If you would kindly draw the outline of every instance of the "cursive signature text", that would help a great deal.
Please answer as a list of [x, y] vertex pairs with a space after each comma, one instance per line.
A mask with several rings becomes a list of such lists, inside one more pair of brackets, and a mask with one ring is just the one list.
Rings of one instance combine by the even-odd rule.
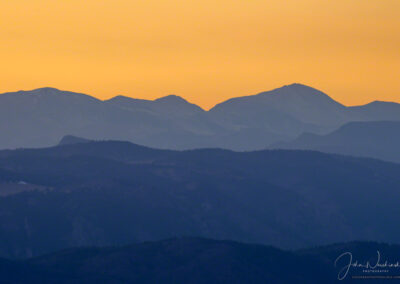
[[365, 270], [374, 270], [373, 271], [380, 270], [376, 272], [389, 272], [383, 269], [394, 268], [400, 268], [400, 262], [398, 261], [394, 263], [386, 261], [384, 263], [381, 259], [381, 255], [379, 251], [377, 251], [377, 261], [372, 263], [369, 261], [362, 263], [356, 260], [353, 260], [353, 256], [351, 252], [345, 252], [340, 255], [335, 261], [335, 266], [337, 268], [338, 262], [342, 260], [345, 264], [344, 266], [340, 268], [338, 275], [338, 280], [342, 280], [347, 277], [351, 268], [361, 268]]

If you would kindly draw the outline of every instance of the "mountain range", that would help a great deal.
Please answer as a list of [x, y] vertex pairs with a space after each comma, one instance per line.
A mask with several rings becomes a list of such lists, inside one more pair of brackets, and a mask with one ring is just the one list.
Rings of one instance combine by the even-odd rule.
[[[400, 228], [398, 224], [400, 192], [400, 103], [374, 102], [362, 106], [346, 107], [316, 89], [299, 84], [292, 84], [268, 92], [228, 100], [207, 111], [173, 94], [153, 101], [119, 96], [103, 101], [87, 95], [47, 88], [0, 94], [0, 283], [326, 283], [336, 283], [341, 272], [335, 262], [338, 256], [351, 251], [358, 263], [375, 262], [382, 252], [382, 259], [395, 263], [400, 255], [400, 247], [389, 243], [400, 243]], [[383, 273], [365, 272], [361, 267], [353, 267], [344, 281], [366, 281], [352, 276], [400, 275], [396, 266]]]
[[[348, 263], [348, 257], [337, 258], [344, 253], [351, 253], [353, 260], [360, 264], [364, 264], [369, 261], [371, 265], [397, 262], [400, 254], [400, 247], [396, 245], [391, 245], [368, 242], [357, 242], [345, 243], [297, 251], [284, 251], [268, 246], [241, 243], [230, 241], [222, 241], [198, 238], [176, 238], [156, 242], [149, 242], [117, 247], [97, 247], [69, 249], [38, 257], [20, 261], [0, 259], [0, 271], [2, 283], [7, 284], [29, 283], [34, 284], [51, 284], [55, 283], [64, 284], [113, 283], [117, 284], [130, 283], [153, 284], [157, 283], [174, 284], [189, 284], [262, 283], [287, 284], [297, 283], [302, 284], [338, 283], [363, 283], [367, 282], [380, 283], [393, 282], [383, 278], [367, 279], [357, 279], [352, 277], [363, 276], [372, 277], [399, 276], [399, 267], [385, 268], [385, 272], [378, 273], [364, 272], [362, 267], [351, 267], [347, 274], [340, 272]], [[379, 262], [377, 251], [382, 256]], [[337, 280], [343, 278], [342, 282]]]
[[0, 94], [0, 149], [4, 149], [48, 147], [57, 144], [64, 135], [73, 135], [87, 139], [102, 140], [122, 140], [156, 148], [179, 150], [201, 148], [221, 148], [241, 151], [246, 150], [260, 150], [278, 142], [293, 140], [303, 133], [326, 134], [351, 121], [380, 121], [385, 120], [400, 121], [400, 104], [385, 102], [374, 102], [363, 106], [347, 107], [335, 101], [321, 91], [301, 84], [293, 84], [264, 93], [227, 100], [206, 111], [180, 97], [172, 95], [152, 101], [119, 96], [103, 101], [87, 95], [63, 91], [52, 88], [44, 88], [31, 91], [23, 91]]
[[50, 148], [9, 150], [0, 151], [0, 250], [0, 256], [15, 258], [35, 256], [71, 247], [119, 245], [145, 241], [154, 241], [178, 236], [194, 236], [257, 243], [292, 249], [356, 240], [370, 240], [394, 243], [400, 243], [400, 229], [398, 225], [400, 190], [400, 165], [372, 159], [357, 158], [310, 151], [270, 150], [247, 152], [237, 152], [219, 149], [207, 149], [180, 151], [152, 149], [127, 142], [111, 141], [101, 141], [95, 142], [70, 139], [62, 145]]

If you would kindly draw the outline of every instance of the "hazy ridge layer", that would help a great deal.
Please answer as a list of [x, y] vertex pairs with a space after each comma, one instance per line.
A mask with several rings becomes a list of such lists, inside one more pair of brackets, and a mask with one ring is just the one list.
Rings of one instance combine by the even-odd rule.
[[251, 96], [233, 98], [219, 104], [207, 112], [177, 96], [171, 95], [153, 101], [136, 99], [120, 96], [104, 101], [82, 94], [63, 91], [52, 88], [44, 88], [31, 91], [22, 91], [0, 95], [0, 149], [7, 149], [39, 147], [47, 147], [57, 144], [66, 134], [94, 140], [122, 140], [156, 148], [170, 149], [221, 148], [235, 150], [260, 150], [280, 141], [289, 141], [306, 132], [318, 134], [326, 134], [351, 121], [365, 121], [400, 120], [400, 105], [395, 103], [377, 102], [357, 107], [347, 107], [335, 101], [319, 90], [300, 84], [293, 84], [270, 91]]

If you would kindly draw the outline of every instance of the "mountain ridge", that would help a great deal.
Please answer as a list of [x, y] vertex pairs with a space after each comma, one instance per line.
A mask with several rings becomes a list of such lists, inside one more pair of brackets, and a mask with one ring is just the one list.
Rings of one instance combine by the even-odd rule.
[[400, 121], [375, 121], [367, 122], [350, 122], [342, 126], [336, 130], [326, 135], [320, 135], [309, 133], [304, 133], [294, 140], [286, 143], [278, 143], [270, 147], [274, 149], [313, 150], [317, 151], [362, 157], [368, 157], [393, 162], [400, 163], [400, 156], [398, 148], [400, 144]]
[[374, 103], [357, 107], [345, 107], [317, 89], [296, 83], [255, 95], [229, 99], [206, 111], [178, 96], [172, 95], [153, 100], [145, 100], [119, 96], [103, 101], [84, 94], [68, 92], [52, 88], [44, 88], [28, 91], [0, 94], [0, 132], [4, 134], [0, 138], [0, 149], [13, 149], [23, 147], [46, 147], [57, 144], [66, 134], [93, 140], [125, 140], [155, 148], [180, 150], [212, 147], [243, 151], [260, 150], [280, 141], [290, 141], [305, 132], [320, 134], [327, 134], [349, 121], [400, 120], [400, 103]]
[[340, 269], [346, 264], [343, 260], [335, 264], [340, 255], [344, 253], [349, 253], [360, 263], [376, 261], [377, 251], [382, 255], [382, 263], [387, 260], [394, 263], [399, 256], [400, 246], [383, 244], [371, 242], [356, 242], [344, 243], [298, 251], [286, 251], [269, 246], [231, 241], [189, 237], [184, 237], [158, 241], [140, 243], [127, 246], [101, 247], [84, 247], [65, 250], [33, 258], [16, 261], [0, 259], [0, 268], [3, 283], [59, 283], [63, 284], [76, 283], [165, 283], [169, 284], [191, 283], [195, 284], [214, 283], [273, 283], [286, 284], [297, 283], [304, 284], [337, 283], [342, 276], [345, 283], [354, 282], [353, 276], [370, 275], [368, 276], [398, 275], [398, 267], [388, 268], [386, 272], [380, 273], [363, 273], [362, 268], [350, 268], [347, 274], [340, 273]]
[[[322, 153], [313, 151], [269, 150], [250, 152], [236, 152], [218, 149], [206, 149], [179, 151], [159, 150], [119, 141], [99, 141], [64, 145], [52, 148], [9, 150], [0, 151], [0, 237], [3, 241], [0, 245], [0, 256], [25, 257], [31, 255], [37, 255], [73, 246], [99, 246], [125, 244], [130, 242], [156, 240], [178, 236], [192, 236], [260, 243], [293, 249], [357, 239], [399, 243], [400, 230], [397, 224], [400, 178], [400, 165], [377, 160]], [[371, 215], [371, 205], [380, 213]]]
[[[73, 91], [62, 90], [58, 88], [46, 86], [28, 90], [11, 91], [0, 93], [0, 96], [4, 95], [31, 94], [36, 94], [42, 91], [52, 92], [60, 94], [64, 93], [71, 94], [75, 94], [87, 96], [95, 99], [101, 101], [106, 102], [118, 98], [125, 98], [140, 101], [153, 102], [158, 100], [162, 100], [166, 98], [173, 97], [180, 99], [186, 102], [188, 102], [184, 97], [177, 95], [172, 94], [153, 99], [145, 99], [137, 98], [130, 96], [120, 94], [110, 98], [101, 100], [93, 96], [86, 93], [77, 92]], [[216, 104], [208, 110], [204, 111], [209, 111], [218, 105], [231, 100], [241, 98], [246, 98], [250, 97], [268, 95], [272, 92], [284, 88], [298, 87], [311, 89], [323, 94], [327, 96], [338, 104], [344, 106], [343, 104], [339, 102], [334, 100], [328, 95], [313, 87], [300, 83], [292, 83], [278, 87], [277, 87], [269, 91], [263, 91], [250, 95], [234, 97], [225, 100], [221, 102]], [[373, 100], [373, 101], [360, 105], [355, 105], [345, 106], [347, 108], [365, 106], [373, 104], [393, 104], [398, 105], [400, 102], [391, 101]]]

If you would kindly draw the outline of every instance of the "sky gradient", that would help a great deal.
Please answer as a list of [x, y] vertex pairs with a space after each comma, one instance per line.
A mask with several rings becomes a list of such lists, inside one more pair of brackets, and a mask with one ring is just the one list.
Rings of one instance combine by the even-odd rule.
[[67, 90], [87, 93], [105, 100], [119, 94], [137, 98], [153, 99], [169, 94], [177, 94], [207, 109], [228, 98], [253, 94], [296, 82], [312, 86], [325, 92], [335, 99], [347, 105], [363, 104], [375, 100], [400, 101], [400, 0], [343, 0], [331, 1], [309, 0], [192, 0], [188, 1], [168, 0], [58, 0], [15, 0], [0, 2], [0, 92], [37, 88], [47, 86]]

